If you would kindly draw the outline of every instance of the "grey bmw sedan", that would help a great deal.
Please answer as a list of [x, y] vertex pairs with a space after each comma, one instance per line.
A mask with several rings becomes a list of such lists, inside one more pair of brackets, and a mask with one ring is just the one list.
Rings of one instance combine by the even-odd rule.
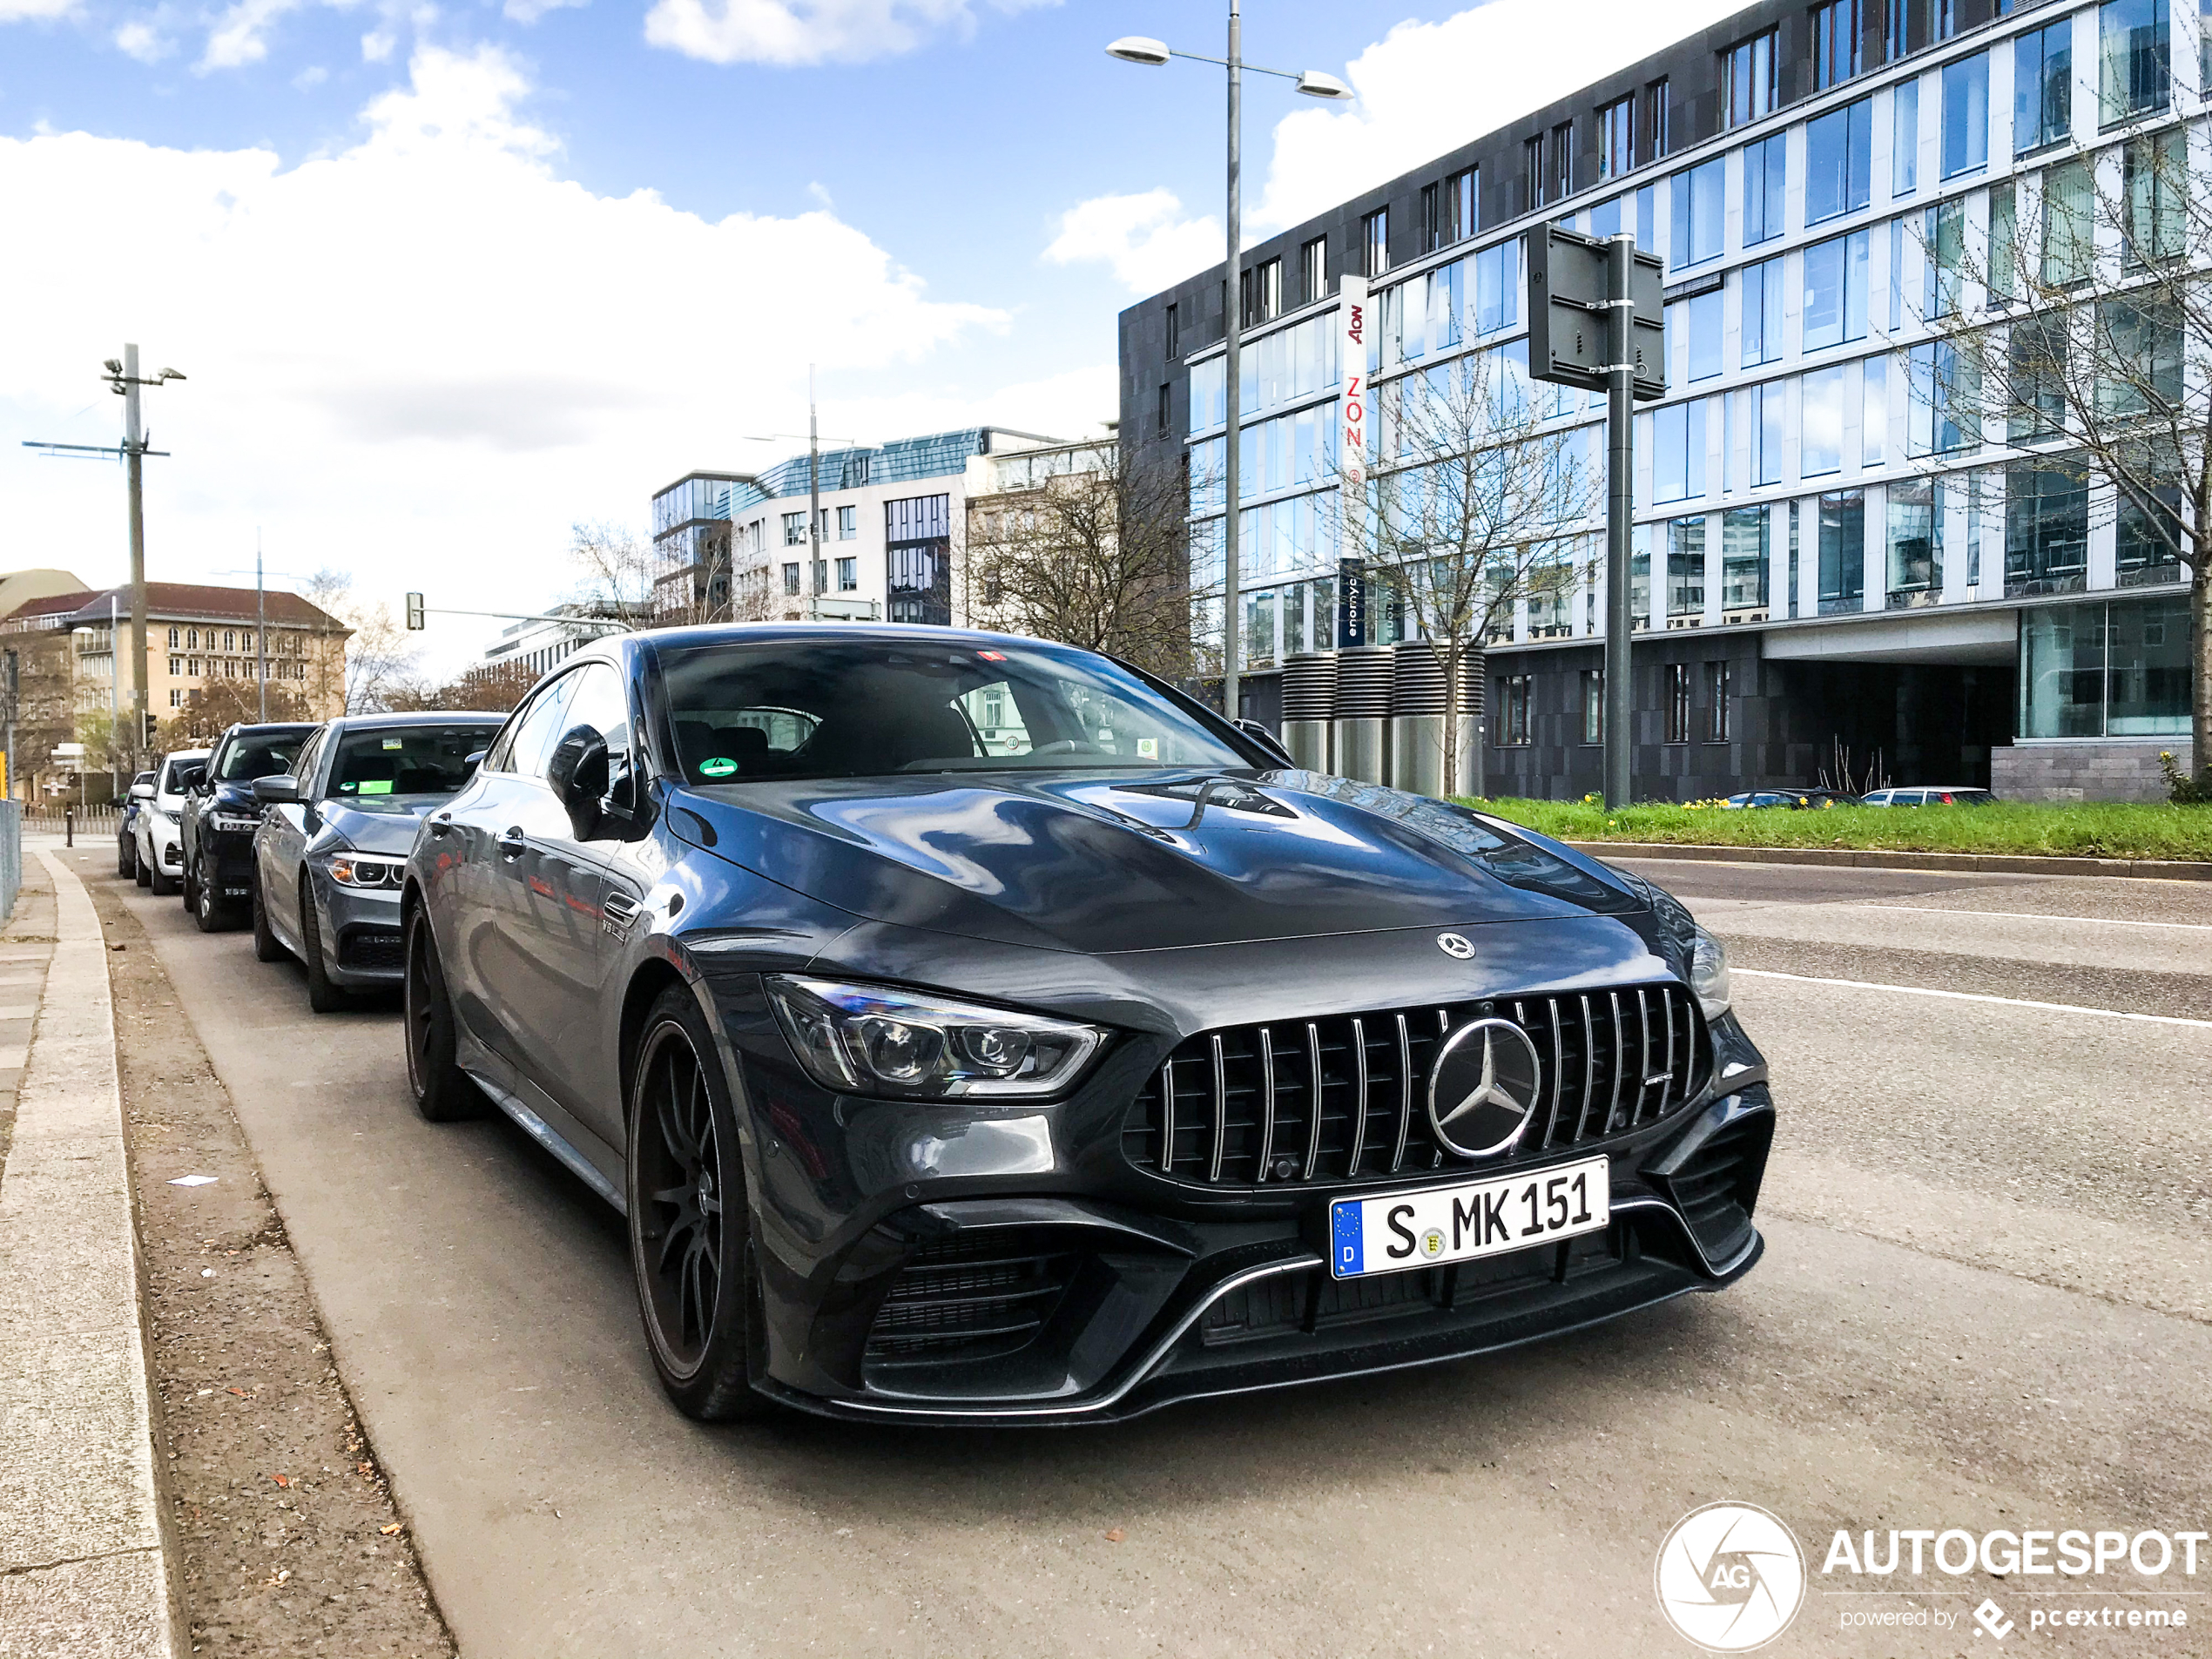
[[349, 991], [397, 986], [402, 969], [399, 903], [404, 865], [422, 816], [460, 790], [469, 776], [471, 759], [489, 745], [505, 718], [491, 712], [388, 714], [341, 718], [327, 725], [303, 746], [291, 772], [256, 780], [253, 788], [264, 811], [253, 842], [253, 919], [256, 958], [266, 962], [295, 956], [305, 967], [311, 1007], [319, 1013], [345, 1006]]

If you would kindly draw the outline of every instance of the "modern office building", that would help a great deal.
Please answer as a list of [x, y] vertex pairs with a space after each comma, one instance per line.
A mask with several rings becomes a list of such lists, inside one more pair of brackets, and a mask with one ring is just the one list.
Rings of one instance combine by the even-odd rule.
[[606, 635], [608, 629], [592, 625], [597, 622], [623, 622], [634, 617], [634, 607], [601, 601], [557, 605], [543, 616], [516, 622], [502, 629], [495, 642], [485, 649], [480, 668], [484, 671], [511, 670], [534, 676], [543, 675], [586, 644]]
[[[1841, 745], [1860, 768], [1878, 752], [1896, 782], [1988, 783], [2014, 797], [2154, 797], [2161, 747], [2188, 758], [2187, 575], [2110, 488], [2022, 452], [1946, 404], [1943, 314], [1984, 300], [1962, 277], [2091, 191], [2134, 189], [2143, 145], [2197, 145], [2207, 72], [2195, 9], [2169, 20], [2167, 0], [2008, 5], [2005, 0], [1770, 0], [1248, 250], [1235, 286], [1243, 338], [1240, 535], [1248, 713], [1274, 717], [1284, 657], [1337, 644], [1336, 448], [1343, 277], [1366, 281], [1366, 367], [1386, 415], [1392, 381], [1480, 351], [1501, 379], [1527, 375], [1523, 233], [1546, 219], [1602, 236], [1628, 232], [1666, 260], [1668, 395], [1635, 417], [1635, 793], [1684, 799], [1766, 784], [1810, 783]], [[1487, 772], [1492, 791], [1568, 798], [1601, 786], [1602, 546], [1591, 521], [1573, 583], [1516, 605], [1487, 655]], [[1122, 442], [1190, 472], [1193, 583], [1220, 583], [1225, 282], [1219, 265], [1122, 314]], [[1534, 388], [1560, 429], [1581, 431], [1601, 466], [1602, 398]], [[1368, 605], [1370, 644], [1399, 638], [1404, 616], [1384, 601]]]
[[[653, 496], [655, 614], [664, 618], [752, 620], [819, 617], [945, 624], [954, 620], [953, 552], [969, 495], [997, 487], [994, 461], [1060, 441], [1002, 428], [981, 427], [820, 453], [818, 465], [804, 453], [756, 473], [699, 471], [689, 474]], [[807, 526], [812, 488], [818, 482], [821, 519], [818, 559]]]

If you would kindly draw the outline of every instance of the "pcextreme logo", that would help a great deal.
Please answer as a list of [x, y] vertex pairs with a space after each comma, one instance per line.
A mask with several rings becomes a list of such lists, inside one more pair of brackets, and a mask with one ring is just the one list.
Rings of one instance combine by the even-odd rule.
[[1793, 1534], [1776, 1515], [1755, 1506], [1720, 1501], [1693, 1511], [1676, 1522], [1660, 1547], [1655, 1569], [1655, 1588], [1662, 1612], [1680, 1635], [1709, 1652], [1745, 1653], [1764, 1646], [1785, 1631], [1799, 1609], [1805, 1593], [1805, 1562]]

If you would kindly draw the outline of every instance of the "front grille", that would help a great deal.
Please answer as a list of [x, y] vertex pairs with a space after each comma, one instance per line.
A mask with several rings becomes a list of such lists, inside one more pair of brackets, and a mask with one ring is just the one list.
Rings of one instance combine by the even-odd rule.
[[354, 970], [398, 972], [404, 967], [401, 937], [398, 931], [375, 930], [354, 930], [343, 936], [339, 951], [342, 966]]
[[1709, 1039], [1696, 1005], [1682, 986], [1669, 984], [1366, 1013], [1207, 1032], [1182, 1042], [1140, 1093], [1124, 1124], [1123, 1155], [1138, 1168], [1216, 1187], [1335, 1183], [1433, 1172], [1447, 1161], [1428, 1125], [1425, 1082], [1437, 1043], [1455, 1027], [1477, 1018], [1501, 1017], [1518, 1025], [1532, 1038], [1539, 1060], [1537, 1104], [1527, 1131], [1500, 1166], [1583, 1144], [1657, 1121], [1694, 1098], [1710, 1066]]
[[1056, 1248], [1057, 1240], [1050, 1234], [1001, 1232], [979, 1238], [959, 1238], [925, 1243], [907, 1262], [879, 1308], [867, 1339], [866, 1356], [870, 1360], [968, 1359], [1007, 1354], [1024, 1347], [1037, 1335], [1066, 1294], [1078, 1260], [1075, 1251]]
[[1717, 1261], [1734, 1255], [1750, 1238], [1752, 1226], [1751, 1212], [1763, 1177], [1774, 1122], [1770, 1113], [1739, 1118], [1710, 1136], [1669, 1170], [1654, 1171], [1653, 1177], [1673, 1201], [1709, 1258]]

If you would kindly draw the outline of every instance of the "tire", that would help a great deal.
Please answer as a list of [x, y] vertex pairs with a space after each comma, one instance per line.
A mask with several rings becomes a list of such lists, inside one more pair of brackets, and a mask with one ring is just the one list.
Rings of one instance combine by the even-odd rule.
[[158, 897], [172, 896], [177, 894], [179, 884], [176, 879], [169, 876], [158, 861], [150, 863], [141, 862], [145, 873], [147, 884], [152, 894]]
[[648, 1348], [664, 1391], [679, 1411], [699, 1422], [733, 1421], [772, 1414], [777, 1407], [753, 1386], [765, 1374], [765, 1325], [757, 1249], [749, 1219], [742, 1157], [728, 1082], [704, 1016], [688, 988], [674, 985], [662, 993], [647, 1015], [630, 1089], [627, 1175], [631, 1256]]
[[232, 924], [230, 907], [219, 898], [219, 883], [210, 880], [212, 872], [203, 867], [196, 872], [192, 885], [193, 893], [192, 907], [195, 922], [202, 933], [212, 934], [227, 931]]
[[117, 873], [119, 878], [127, 879], [138, 878], [143, 885], [143, 878], [139, 873], [139, 864], [136, 855], [135, 839], [119, 836], [118, 841]]
[[264, 898], [263, 887], [257, 870], [252, 894], [251, 913], [254, 954], [258, 962], [273, 963], [284, 960], [289, 954], [273, 933], [270, 925]]
[[310, 1008], [318, 1014], [339, 1011], [351, 1005], [350, 995], [330, 980], [324, 957], [320, 925], [314, 902], [310, 878], [303, 871], [300, 887], [301, 956], [306, 973]]
[[194, 860], [191, 848], [187, 846], [182, 851], [179, 882], [182, 905], [188, 913], [196, 913], [198, 907], [197, 885], [194, 875]]
[[138, 856], [135, 840], [132, 846], [131, 861], [133, 867], [132, 873], [137, 886], [142, 888], [151, 888], [153, 873], [152, 866], [144, 859]]
[[481, 1116], [485, 1103], [480, 1089], [457, 1065], [455, 1020], [434, 936], [422, 907], [418, 904], [408, 912], [404, 927], [403, 1022], [409, 1085], [418, 1112], [427, 1121], [442, 1124]]

